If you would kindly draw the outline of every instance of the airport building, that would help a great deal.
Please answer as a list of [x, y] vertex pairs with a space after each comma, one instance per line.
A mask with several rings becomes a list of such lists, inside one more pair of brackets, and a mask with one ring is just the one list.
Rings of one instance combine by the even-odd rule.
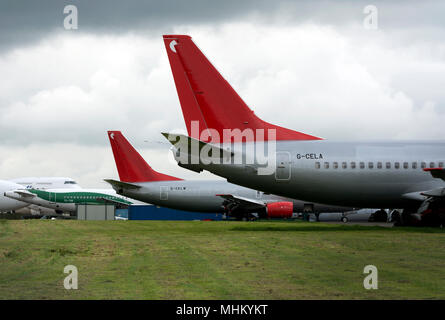
[[132, 205], [127, 208], [117, 208], [113, 205], [109, 204], [105, 205], [91, 205], [79, 204], [76, 211], [78, 220], [160, 220], [171, 220], [175, 221], [200, 220], [222, 220], [224, 216], [220, 213], [204, 213], [185, 211], [166, 208], [153, 205]]

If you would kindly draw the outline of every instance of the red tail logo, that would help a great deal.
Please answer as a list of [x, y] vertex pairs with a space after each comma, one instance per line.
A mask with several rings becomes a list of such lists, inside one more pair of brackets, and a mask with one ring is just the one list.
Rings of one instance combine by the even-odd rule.
[[[188, 35], [163, 35], [164, 41], [172, 71], [185, 122], [190, 136], [199, 139], [202, 131], [207, 129], [216, 130], [220, 137], [220, 142], [229, 142], [226, 138], [223, 130], [227, 129], [231, 130], [238, 129], [242, 131], [249, 129], [255, 132], [253, 139], [246, 137], [246, 141], [252, 140], [257, 141], [274, 139], [267, 134], [270, 129], [275, 130], [276, 140], [320, 140], [320, 138], [268, 123], [257, 117], [225, 79], [221, 75], [194, 43]], [[192, 121], [199, 121], [200, 131], [192, 130]], [[257, 136], [258, 130], [263, 130], [264, 135]]]
[[123, 135], [120, 131], [108, 131], [108, 135], [112, 149], [120, 180], [124, 182], [143, 182], [158, 181], [181, 180], [181, 179], [160, 173], [153, 170], [141, 156], [133, 147]]

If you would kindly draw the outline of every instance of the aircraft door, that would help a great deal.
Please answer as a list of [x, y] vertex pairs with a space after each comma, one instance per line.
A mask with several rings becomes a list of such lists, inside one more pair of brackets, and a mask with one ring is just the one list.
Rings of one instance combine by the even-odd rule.
[[168, 200], [168, 186], [160, 186], [160, 200]]
[[290, 180], [291, 176], [291, 156], [289, 152], [277, 152], [276, 155], [276, 166], [275, 177], [277, 181], [280, 181], [285, 182]]

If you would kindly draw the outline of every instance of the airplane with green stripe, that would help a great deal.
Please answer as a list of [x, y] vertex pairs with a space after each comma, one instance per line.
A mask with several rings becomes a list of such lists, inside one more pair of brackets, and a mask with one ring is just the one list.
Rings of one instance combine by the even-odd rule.
[[119, 207], [128, 207], [129, 205], [136, 204], [137, 201], [128, 198], [117, 194], [113, 189], [82, 189], [78, 190], [68, 189], [49, 189], [45, 190], [31, 189], [19, 189], [5, 192], [5, 196], [17, 200], [38, 205], [43, 207], [55, 209], [57, 213], [66, 212], [76, 212], [76, 204], [102, 204], [109, 203], [117, 205]]

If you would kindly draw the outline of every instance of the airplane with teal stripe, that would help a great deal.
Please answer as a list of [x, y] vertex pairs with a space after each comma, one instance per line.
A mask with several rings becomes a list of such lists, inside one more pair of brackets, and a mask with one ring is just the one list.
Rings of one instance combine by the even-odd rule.
[[43, 207], [55, 209], [57, 213], [68, 212], [76, 212], [76, 204], [104, 204], [108, 203], [114, 204], [119, 207], [128, 207], [129, 205], [141, 203], [139, 202], [117, 194], [113, 189], [79, 189], [75, 190], [71, 189], [49, 189], [45, 190], [31, 189], [19, 189], [5, 192], [5, 196], [17, 200], [38, 205]]

